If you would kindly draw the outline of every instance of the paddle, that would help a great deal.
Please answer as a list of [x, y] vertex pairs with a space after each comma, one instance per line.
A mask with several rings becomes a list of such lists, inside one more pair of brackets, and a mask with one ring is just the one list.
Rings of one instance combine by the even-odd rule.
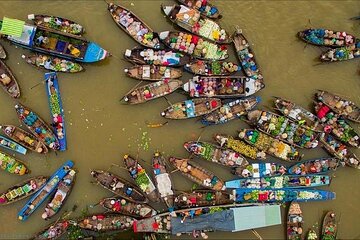
[[139, 86], [143, 81], [140, 81], [139, 83], [135, 85], [132, 89], [127, 92], [122, 99], [119, 100], [122, 101], [125, 97], [127, 95]]

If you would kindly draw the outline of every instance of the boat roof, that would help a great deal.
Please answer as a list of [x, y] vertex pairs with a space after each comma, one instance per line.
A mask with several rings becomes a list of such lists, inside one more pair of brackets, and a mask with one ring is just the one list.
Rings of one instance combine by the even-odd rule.
[[32, 46], [32, 45], [36, 30], [37, 29], [36, 26], [33, 26], [25, 24], [23, 27], [23, 29], [21, 35], [19, 36], [8, 35], [8, 39], [14, 42], [28, 46]]

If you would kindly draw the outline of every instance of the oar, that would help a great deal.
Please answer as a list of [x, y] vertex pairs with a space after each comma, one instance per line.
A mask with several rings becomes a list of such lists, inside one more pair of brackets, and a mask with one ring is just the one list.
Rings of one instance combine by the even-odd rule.
[[251, 229], [252, 233], [260, 240], [264, 240], [263, 239], [259, 233], [255, 230], [253, 229]]
[[120, 99], [120, 101], [124, 99], [123, 98], [135, 89], [144, 81], [141, 81], [137, 84], [130, 90], [124, 95], [122, 99]]
[[[128, 171], [128, 169], [121, 166], [117, 164], [113, 163], [112, 162], [111, 166], [116, 166], [117, 167], [125, 170]], [[109, 170], [111, 168], [110, 166]]]
[[35, 85], [30, 88], [30, 90], [31, 90], [36, 87], [40, 85], [41, 84], [43, 84], [48, 80], [46, 79], [42, 81]]
[[101, 204], [100, 203], [99, 201], [98, 203], [91, 205], [88, 206], [91, 208], [93, 208]]
[[173, 105], [169, 100], [168, 100], [166, 96], [164, 96], [164, 98], [171, 108]]

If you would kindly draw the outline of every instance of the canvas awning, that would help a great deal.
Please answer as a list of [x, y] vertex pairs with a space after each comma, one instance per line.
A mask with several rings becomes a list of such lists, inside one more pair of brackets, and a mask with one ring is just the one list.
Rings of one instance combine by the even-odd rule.
[[20, 37], [23, 31], [23, 30], [25, 23], [25, 22], [20, 20], [4, 17], [3, 19], [1, 28], [0, 33], [6, 35], [17, 37]]

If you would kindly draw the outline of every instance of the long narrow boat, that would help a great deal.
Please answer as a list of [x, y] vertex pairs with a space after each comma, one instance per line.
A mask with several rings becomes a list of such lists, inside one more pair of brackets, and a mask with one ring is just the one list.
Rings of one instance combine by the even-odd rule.
[[131, 91], [131, 92], [124, 96], [124, 101], [130, 104], [137, 104], [144, 103], [151, 100], [168, 95], [169, 94], [170, 94], [182, 86], [182, 81], [180, 80], [170, 80], [166, 79], [160, 81], [141, 86]]
[[293, 121], [304, 122], [306, 126], [310, 127], [312, 130], [321, 132], [322, 130], [323, 132], [323, 127], [321, 126], [320, 121], [316, 115], [300, 106], [286, 99], [278, 97], [275, 97], [274, 104], [275, 104], [275, 108], [285, 116], [293, 120]]
[[126, 231], [131, 229], [133, 225], [135, 219], [128, 216], [124, 216], [110, 213], [103, 213], [99, 214], [95, 214], [84, 218], [77, 223], [80, 228], [97, 232], [118, 231]]
[[336, 112], [331, 111], [329, 107], [325, 105], [321, 102], [315, 102], [315, 111], [320, 118], [321, 118], [321, 122], [324, 127], [324, 131], [328, 133], [331, 132], [337, 139], [346, 144], [350, 146], [360, 148], [360, 136], [350, 124], [345, 120], [343, 116], [335, 113]]
[[225, 190], [225, 186], [223, 180], [222, 180], [216, 176], [211, 172], [203, 168], [192, 161], [188, 159], [183, 159], [172, 157], [170, 157], [169, 160], [174, 166], [176, 168], [185, 176], [189, 178], [189, 179], [202, 186], [216, 191]]
[[332, 155], [338, 158], [342, 161], [346, 163], [345, 164], [351, 167], [358, 169], [360, 169], [360, 159], [352, 152], [351, 152], [345, 144], [343, 144], [337, 140], [331, 135], [329, 134], [323, 133], [320, 138], [321, 143], [322, 143], [324, 148]]
[[35, 25], [53, 29], [62, 32], [72, 35], [77, 35], [81, 36], [85, 32], [85, 28], [79, 24], [71, 20], [64, 18], [56, 16], [45, 15], [35, 14], [29, 14], [28, 17], [29, 20], [32, 20]]
[[242, 69], [242, 68], [235, 63], [226, 61], [210, 61], [198, 60], [194, 60], [184, 66], [184, 69], [189, 72], [196, 75], [211, 76], [226, 76], [234, 74]]
[[112, 197], [114, 198], [106, 198], [101, 200], [100, 203], [101, 206], [108, 211], [137, 218], [146, 218], [154, 216], [158, 212], [154, 209], [150, 206], [146, 204], [139, 203], [135, 203], [131, 201], [125, 200], [127, 199], [120, 197], [116, 197], [118, 198]]
[[235, 98], [246, 97], [256, 93], [266, 86], [261, 82], [262, 81], [240, 76], [231, 76], [209, 77], [195, 76], [184, 84], [183, 88], [192, 97], [208, 97], [231, 98]]
[[142, 20], [138, 17], [131, 11], [120, 5], [117, 5], [113, 3], [108, 3], [108, 9], [113, 19], [117, 25], [137, 42], [143, 46], [158, 49], [160, 48], [160, 41], [155, 32]]
[[355, 122], [360, 123], [360, 107], [356, 106], [352, 101], [345, 99], [335, 94], [333, 94], [329, 92], [321, 90], [317, 90], [319, 91], [316, 94], [316, 98], [317, 100], [322, 102], [330, 108], [330, 109], [339, 114], [342, 115], [348, 119]]
[[300, 207], [299, 203], [295, 202], [291, 202], [289, 208], [287, 216], [287, 240], [299, 240], [303, 239], [302, 234], [303, 236], [303, 226], [304, 222], [301, 208]]
[[34, 235], [30, 240], [54, 240], [59, 238], [64, 234], [66, 233], [70, 226], [74, 224], [75, 223], [71, 220], [63, 220], [59, 221], [56, 221], [47, 226], [42, 230]]
[[203, 17], [199, 11], [193, 8], [188, 7], [184, 5], [180, 5], [176, 4], [172, 5], [165, 5], [161, 4], [161, 8], [163, 12], [168, 18], [171, 22], [189, 32], [204, 38], [205, 39], [221, 44], [229, 44], [231, 41], [229, 34], [227, 33], [225, 29], [221, 28], [219, 24], [213, 20]]
[[191, 153], [204, 159], [210, 162], [213, 162], [224, 166], [231, 167], [245, 167], [249, 164], [245, 157], [238, 153], [230, 149], [225, 149], [217, 145], [211, 143], [205, 142], [196, 141], [184, 142], [184, 148]]
[[0, 44], [0, 59], [5, 59], [7, 56], [6, 52], [3, 46]]
[[189, 55], [174, 51], [169, 49], [161, 50], [156, 50], [149, 48], [135, 48], [131, 50], [129, 49], [125, 50], [124, 58], [130, 62], [134, 64], [143, 65], [169, 66], [177, 67], [182, 66], [191, 61], [191, 57]]
[[21, 145], [16, 142], [13, 141], [5, 137], [0, 135], [0, 146], [4, 148], [21, 154], [25, 155], [27, 151], [28, 150]]
[[75, 62], [65, 59], [48, 55], [42, 54], [29, 54], [31, 55], [24, 56], [25, 61], [29, 64], [39, 69], [43, 69], [57, 72], [70, 73], [75, 73], [83, 71], [84, 69], [79, 63]]
[[223, 103], [221, 107], [218, 109], [204, 116], [201, 122], [205, 125], [214, 125], [226, 123], [234, 119], [239, 118], [244, 115], [246, 115], [248, 111], [252, 110], [261, 100], [261, 98], [256, 96], [252, 96], [245, 99], [238, 99], [227, 103]]
[[231, 136], [229, 136], [218, 134], [214, 134], [214, 138], [218, 143], [221, 147], [223, 147], [234, 150], [234, 151], [239, 153], [246, 157], [247, 157], [254, 160], [257, 159], [265, 160], [266, 156], [265, 152], [261, 151], [257, 148], [253, 146], [248, 144], [243, 141], [235, 139]]
[[0, 168], [6, 172], [18, 175], [22, 175], [27, 174], [30, 172], [27, 166], [21, 161], [5, 153], [0, 151]]
[[131, 178], [135, 181], [136, 184], [142, 191], [147, 197], [150, 201], [154, 202], [158, 202], [159, 200], [159, 196], [156, 188], [155, 185], [149, 175], [147, 174], [145, 169], [139, 164], [138, 160], [136, 160], [132, 157], [128, 155], [124, 155], [124, 156], [123, 160], [126, 168], [127, 168]]
[[223, 60], [228, 58], [227, 46], [223, 45], [219, 45], [215, 43], [210, 42], [198, 36], [183, 32], [166, 31], [158, 34], [160, 38], [166, 46], [177, 51], [188, 54], [196, 58], [204, 60]]
[[161, 116], [162, 116], [169, 119], [187, 119], [202, 116], [208, 114], [217, 109], [220, 108], [221, 104], [221, 100], [216, 98], [199, 98], [195, 99], [191, 99], [180, 102], [173, 104], [167, 108], [162, 112], [161, 111]]
[[26, 180], [20, 183], [15, 185], [4, 192], [0, 194], [0, 206], [3, 205], [7, 205], [21, 200], [26, 198], [30, 196], [42, 188], [42, 187], [46, 182], [48, 178], [49, 177], [41, 176], [37, 176], [39, 177], [34, 177]]
[[268, 154], [278, 158], [285, 161], [294, 162], [299, 161], [302, 157], [298, 151], [292, 146], [282, 141], [275, 138], [269, 136], [257, 130], [251, 129], [242, 129], [239, 133], [239, 137], [249, 144], [257, 148], [262, 151], [264, 151]]
[[134, 185], [122, 178], [112, 173], [104, 171], [98, 170], [93, 170], [92, 172], [91, 170], [91, 175], [101, 186], [119, 196], [120, 196], [129, 201], [133, 201], [139, 203], [145, 203], [148, 201], [140, 189]]
[[18, 117], [27, 128], [42, 142], [49, 148], [54, 150], [58, 150], [60, 146], [57, 138], [50, 128], [45, 122], [45, 121], [40, 118], [39, 115], [34, 112], [30, 109], [18, 103], [15, 105], [15, 109], [18, 115]]
[[307, 234], [305, 238], [305, 240], [318, 240], [318, 236], [315, 230], [314, 229], [310, 229]]
[[195, 190], [197, 191], [189, 192], [185, 192], [180, 194], [176, 196], [175, 201], [175, 206], [180, 209], [186, 208], [199, 207], [212, 206], [219, 205], [230, 204], [234, 203], [234, 196], [230, 193], [224, 191], [202, 190]]
[[[22, 21], [14, 19], [5, 18], [1, 23], [1, 28], [0, 32], [6, 36], [9, 41], [16, 45], [39, 53], [48, 54], [59, 57], [81, 62], [96, 62], [104, 59], [110, 55], [107, 51], [102, 48], [96, 43], [85, 40], [78, 36], [72, 35], [48, 28], [26, 24]], [[8, 29], [19, 28], [20, 24], [24, 25], [20, 35], [7, 35], [10, 34], [14, 34]]]
[[221, 18], [220, 12], [219, 11], [217, 7], [216, 7], [208, 1], [196, 0], [178, 0], [178, 2], [187, 6], [198, 10], [203, 16], [214, 19]]
[[315, 187], [319, 187], [329, 185], [331, 181], [331, 177], [327, 175], [301, 175], [297, 176], [289, 175], [285, 175], [281, 176], [274, 176], [258, 178], [244, 178], [232, 180], [225, 182], [226, 188], [249, 188], [256, 189], [260, 188], [265, 189], [290, 188], [300, 188]]
[[65, 151], [67, 147], [66, 134], [65, 126], [64, 111], [61, 98], [57, 75], [55, 72], [50, 72], [44, 74], [47, 95], [49, 104], [50, 112], [52, 120], [53, 131], [58, 139], [59, 145], [59, 151]]
[[124, 70], [127, 76], [136, 79], [150, 81], [157, 81], [165, 79], [176, 79], [181, 77], [182, 76], [182, 72], [180, 69], [176, 69], [171, 67], [164, 66], [150, 65], [137, 65], [139, 66], [134, 66], [130, 68], [127, 68]]
[[309, 149], [314, 148], [318, 146], [318, 140], [320, 133], [314, 131], [310, 129], [310, 127], [293, 121], [288, 118], [274, 113], [269, 111], [255, 110], [251, 110], [247, 115], [248, 123], [256, 128], [262, 132], [270, 136], [278, 139], [296, 147]]
[[275, 163], [253, 163], [246, 166], [238, 167], [234, 170], [234, 174], [235, 174], [243, 178], [256, 178], [265, 177], [278, 176], [286, 174], [287, 169], [285, 165], [283, 165]]
[[20, 88], [15, 77], [7, 65], [1, 60], [0, 61], [0, 84], [1, 86], [8, 95], [16, 99], [17, 98], [19, 98], [21, 94], [20, 89]]
[[336, 47], [341, 47], [353, 44], [354, 43], [356, 38], [352, 35], [349, 34], [345, 32], [335, 31], [320, 28], [318, 29], [308, 29], [298, 32], [298, 37], [307, 43], [319, 46]]
[[326, 191], [322, 190], [306, 189], [289, 189], [283, 188], [285, 189], [238, 189], [234, 190], [236, 194], [236, 202], [247, 203], [264, 203], [283, 202], [287, 202], [296, 201], [301, 202], [316, 201], [333, 200], [336, 196], [335, 192]]
[[76, 174], [75, 170], [71, 169], [65, 177], [59, 183], [55, 193], [52, 198], [48, 203], [45, 208], [45, 210], [43, 214], [42, 213], [42, 217], [45, 221], [51, 218], [58, 213], [65, 203], [66, 200], [69, 196], [72, 190], [75, 183]]
[[8, 137], [22, 145], [28, 149], [38, 153], [47, 153], [48, 151], [47, 147], [32, 134], [12, 125], [0, 125], [0, 128], [4, 134], [8, 136]]
[[350, 60], [355, 59], [360, 57], [360, 40], [357, 39], [355, 43], [351, 45], [339, 48], [331, 49], [328, 50], [322, 53], [319, 58], [321, 62], [336, 62]]
[[289, 167], [288, 169], [288, 173], [292, 175], [297, 175], [318, 174], [322, 174], [327, 173], [330, 171], [335, 171], [339, 165], [339, 160], [340, 159], [336, 158], [324, 157], [326, 158], [319, 158], [310, 160], [306, 160], [295, 164]]
[[234, 33], [232, 37], [233, 38], [233, 42], [237, 56], [244, 71], [247, 77], [263, 81], [263, 77], [260, 71], [258, 63], [256, 62], [255, 55], [253, 51], [250, 46], [250, 44], [243, 34], [242, 35], [242, 30], [237, 27], [237, 29]]
[[59, 183], [68, 173], [73, 166], [74, 164], [73, 162], [69, 160], [62, 165], [49, 179], [45, 185], [34, 195], [31, 198], [24, 206], [20, 211], [18, 214], [18, 219], [23, 221], [27, 220], [30, 215], [44, 202], [46, 198], [52, 194], [56, 189]]
[[338, 226], [336, 215], [333, 211], [328, 211], [330, 212], [327, 212], [323, 220], [322, 227], [321, 239], [326, 240], [336, 240], [337, 236]]
[[174, 194], [173, 185], [170, 174], [169, 175], [168, 170], [166, 165], [166, 161], [162, 154], [158, 152], [155, 152], [153, 157], [152, 160], [152, 166], [154, 174], [154, 178], [156, 186], [161, 198], [170, 210], [174, 207]]

